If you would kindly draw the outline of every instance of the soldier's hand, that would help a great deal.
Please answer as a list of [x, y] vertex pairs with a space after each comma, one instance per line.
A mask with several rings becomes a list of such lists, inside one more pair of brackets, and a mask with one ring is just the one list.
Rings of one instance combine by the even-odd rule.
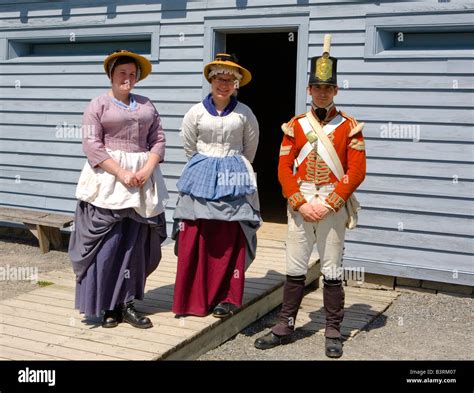
[[330, 211], [330, 209], [326, 206], [319, 203], [317, 203], [312, 205], [314, 210], [316, 213], [318, 217], [318, 220], [322, 220]]
[[304, 203], [298, 210], [299, 212], [302, 216], [305, 221], [310, 222], [314, 222], [318, 220], [319, 216], [313, 205], [309, 203]]

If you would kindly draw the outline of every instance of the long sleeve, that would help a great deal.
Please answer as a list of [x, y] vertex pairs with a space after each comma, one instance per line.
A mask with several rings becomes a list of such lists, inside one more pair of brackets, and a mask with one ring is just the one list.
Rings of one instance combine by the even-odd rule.
[[155, 109], [154, 120], [149, 131], [147, 139], [148, 148], [151, 153], [157, 154], [160, 158], [160, 162], [164, 162], [165, 150], [166, 138], [162, 126], [160, 117], [157, 111]]
[[337, 183], [337, 185], [333, 192], [326, 198], [326, 202], [336, 211], [340, 209], [350, 197], [351, 195], [363, 181], [365, 179], [366, 171], [366, 159], [365, 144], [362, 132], [360, 132], [351, 138], [347, 138], [346, 154], [347, 169], [343, 179]]
[[245, 157], [252, 163], [255, 157], [258, 145], [259, 139], [259, 125], [257, 120], [255, 116], [250, 109], [246, 118], [246, 122], [244, 127], [243, 136], [243, 156]]
[[198, 136], [196, 120], [196, 115], [193, 108], [187, 112], [183, 119], [182, 125], [182, 129], [180, 133], [183, 140], [183, 143], [186, 156], [189, 160], [197, 151], [197, 142]]
[[281, 143], [278, 170], [278, 178], [282, 188], [284, 197], [288, 199], [288, 203], [294, 210], [298, 210], [300, 206], [307, 202], [300, 191], [297, 179], [297, 175], [293, 174], [293, 168], [295, 159], [299, 152], [297, 147], [295, 138], [285, 134]]
[[82, 133], [82, 143], [84, 152], [88, 159], [90, 164], [93, 168], [102, 162], [112, 157], [106, 152], [104, 142], [104, 131], [99, 116], [99, 106], [96, 100], [92, 100], [86, 109], [83, 116]]

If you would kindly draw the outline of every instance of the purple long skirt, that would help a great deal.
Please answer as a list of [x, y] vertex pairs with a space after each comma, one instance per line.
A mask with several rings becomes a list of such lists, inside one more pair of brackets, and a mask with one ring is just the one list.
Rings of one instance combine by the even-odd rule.
[[113, 210], [98, 208], [85, 202], [79, 202], [76, 210], [75, 223], [75, 229], [72, 233], [69, 248], [69, 252], [77, 278], [76, 285], [75, 307], [87, 316], [100, 316], [103, 310], [112, 310], [118, 305], [136, 299], [143, 300], [146, 279], [158, 266], [161, 259], [161, 244], [166, 238], [166, 224], [164, 213], [152, 218], [142, 218], [133, 209]]

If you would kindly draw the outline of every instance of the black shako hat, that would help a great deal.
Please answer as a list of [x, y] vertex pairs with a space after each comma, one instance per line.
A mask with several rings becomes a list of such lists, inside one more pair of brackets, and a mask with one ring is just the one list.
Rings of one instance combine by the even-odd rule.
[[337, 59], [329, 55], [330, 48], [331, 42], [331, 35], [327, 34], [324, 37], [324, 41], [323, 54], [320, 56], [312, 57], [310, 61], [311, 61], [311, 68], [309, 80], [308, 85], [318, 85], [322, 84], [327, 85], [337, 86]]

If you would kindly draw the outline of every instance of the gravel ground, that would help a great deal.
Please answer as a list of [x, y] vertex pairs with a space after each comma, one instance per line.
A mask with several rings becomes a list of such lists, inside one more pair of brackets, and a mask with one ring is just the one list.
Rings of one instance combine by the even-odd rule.
[[[461, 360], [474, 359], [474, 335], [473, 320], [474, 300], [472, 296], [423, 293], [402, 293], [387, 310], [354, 338], [345, 342], [343, 359], [350, 360]], [[264, 351], [254, 348], [253, 343], [256, 338], [268, 331], [275, 322], [279, 308], [277, 308], [217, 348], [201, 356], [199, 360], [327, 360], [324, 354], [324, 337], [297, 329], [295, 335], [296, 340], [291, 344]], [[50, 252], [46, 254], [40, 254], [36, 239], [24, 235], [18, 236], [2, 233], [0, 237], [0, 267], [4, 269], [19, 267], [37, 269], [37, 279], [41, 281], [41, 273], [62, 269], [70, 270], [71, 266], [66, 250]], [[35, 282], [5, 280], [0, 278], [0, 295], [2, 299], [14, 297], [39, 287]]]
[[[2, 228], [2, 233], [0, 236], [0, 268], [3, 268], [0, 278], [0, 298], [5, 299], [17, 296], [23, 293], [36, 289], [43, 273], [49, 272], [54, 270], [71, 269], [71, 264], [67, 254], [66, 249], [59, 251], [53, 250], [48, 253], [44, 254], [40, 252], [37, 239], [30, 233], [21, 233], [17, 236], [13, 230], [5, 234], [6, 230]], [[20, 271], [32, 273], [32, 280], [16, 279], [7, 279], [16, 277], [12, 274], [20, 274], [22, 279], [26, 277]]]
[[[344, 343], [344, 354], [341, 359], [354, 360], [474, 360], [474, 330], [472, 316], [474, 301], [473, 297], [426, 293], [402, 293], [387, 310], [356, 336]], [[201, 360], [328, 360], [324, 353], [324, 337], [307, 331], [296, 329], [294, 343], [263, 351], [254, 348], [253, 343], [255, 339], [269, 331], [276, 322], [280, 307], [278, 307], [227, 342], [201, 356]]]

